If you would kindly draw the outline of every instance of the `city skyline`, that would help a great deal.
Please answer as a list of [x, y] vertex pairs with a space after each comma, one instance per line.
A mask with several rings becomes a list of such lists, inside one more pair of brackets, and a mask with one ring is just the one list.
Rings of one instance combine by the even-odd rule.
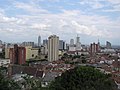
[[81, 43], [85, 44], [89, 44], [92, 42], [97, 42], [99, 38], [101, 44], [105, 44], [106, 41], [110, 41], [113, 45], [120, 45], [119, 37], [120, 29], [120, 0], [91, 0], [93, 1], [87, 0], [37, 0], [0, 0], [0, 29], [0, 34], [1, 32], [0, 38], [2, 41], [9, 42], [15, 42], [32, 41], [37, 42], [37, 38], [40, 34], [43, 40], [54, 34], [60, 37], [60, 39], [64, 40], [68, 42], [69, 42], [71, 38], [75, 39], [76, 35], [79, 34]]

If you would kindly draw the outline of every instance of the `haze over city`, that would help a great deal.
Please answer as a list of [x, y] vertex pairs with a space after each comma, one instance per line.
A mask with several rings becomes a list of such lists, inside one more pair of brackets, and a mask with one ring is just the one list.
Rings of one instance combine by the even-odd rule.
[[114, 45], [120, 45], [120, 40], [119, 42], [120, 34], [119, 36], [120, 30], [120, 0], [0, 0], [0, 38], [2, 41], [9, 42], [15, 42], [32, 41], [37, 42], [37, 38], [40, 34], [43, 40], [44, 39], [48, 38], [48, 36], [53, 34], [57, 35], [62, 39], [68, 42], [71, 38], [75, 38], [78, 34], [79, 35], [81, 39], [81, 43], [83, 43], [88, 44], [92, 42], [97, 42], [98, 38], [100, 40], [101, 44], [105, 44], [105, 41], [109, 41]]

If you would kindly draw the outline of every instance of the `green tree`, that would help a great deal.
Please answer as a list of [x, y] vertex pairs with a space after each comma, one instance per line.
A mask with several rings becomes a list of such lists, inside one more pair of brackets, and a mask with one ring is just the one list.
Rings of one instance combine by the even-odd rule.
[[82, 57], [79, 55], [74, 55], [73, 58], [74, 59]]
[[81, 67], [77, 67], [68, 71], [67, 71], [61, 75], [62, 76], [56, 78], [55, 81], [52, 82], [49, 87], [49, 90], [116, 90], [116, 86], [114, 82], [110, 79], [110, 75], [108, 75], [104, 74], [92, 67], [80, 66]]
[[68, 60], [69, 55], [66, 53], [65, 52], [61, 58], [63, 60]]
[[0, 73], [0, 90], [21, 90], [21, 89], [17, 83], [10, 79], [6, 78]]
[[25, 89], [30, 90], [41, 90], [41, 81], [40, 80], [33, 77], [31, 77], [28, 75], [23, 77], [25, 81], [21, 84], [23, 84]]
[[82, 63], [86, 63], [86, 61], [85, 57], [81, 57], [82, 61]]

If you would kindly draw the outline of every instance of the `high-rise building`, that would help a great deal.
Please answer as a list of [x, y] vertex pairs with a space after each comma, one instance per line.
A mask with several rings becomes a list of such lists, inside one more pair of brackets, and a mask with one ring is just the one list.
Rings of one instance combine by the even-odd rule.
[[0, 45], [2, 45], [2, 40], [0, 40]]
[[100, 43], [98, 38], [98, 49], [100, 52], [101, 48]]
[[23, 41], [22, 46], [30, 46], [34, 47], [34, 45], [35, 47], [34, 42], [24, 42]]
[[54, 61], [58, 60], [59, 48], [59, 37], [55, 35], [51, 35], [48, 39], [48, 60], [50, 61]]
[[70, 39], [70, 46], [73, 46], [74, 44], [74, 39]]
[[64, 40], [64, 50], [67, 50], [67, 44]]
[[41, 44], [41, 36], [38, 36], [38, 45], [40, 48]]
[[43, 41], [43, 46], [46, 45], [48, 45], [48, 40], [46, 39], [44, 40]]
[[90, 54], [93, 55], [97, 53], [98, 51], [99, 53], [99, 45], [94, 43], [93, 42], [90, 46]]
[[76, 50], [81, 50], [82, 49], [80, 41], [80, 37], [78, 35], [76, 38]]
[[106, 41], [106, 47], [107, 49], [111, 49], [112, 47], [110, 42]]
[[9, 54], [10, 58], [11, 65], [12, 64], [21, 64], [19, 65], [24, 64], [25, 64], [26, 58], [26, 51], [25, 47], [20, 47], [16, 44], [15, 43], [14, 48], [10, 48], [9, 52], [10, 56]]
[[65, 42], [63, 40], [59, 40], [59, 50], [64, 50], [65, 48], [65, 44], [64, 46]]
[[76, 44], [80, 42], [80, 37], [78, 35], [76, 38]]
[[9, 57], [9, 48], [5, 48], [5, 58], [8, 59]]
[[47, 55], [48, 54], [48, 50], [47, 45], [43, 45], [45, 46], [41, 46], [41, 54], [43, 55]]

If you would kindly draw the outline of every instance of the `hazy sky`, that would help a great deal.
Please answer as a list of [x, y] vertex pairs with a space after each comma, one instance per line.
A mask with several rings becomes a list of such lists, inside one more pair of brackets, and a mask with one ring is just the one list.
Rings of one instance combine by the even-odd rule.
[[98, 38], [103, 45], [105, 41], [109, 41], [113, 44], [115, 44], [120, 45], [120, 0], [0, 0], [0, 38], [2, 41], [9, 42], [13, 42], [32, 41], [37, 42], [37, 38], [40, 34], [43, 40], [44, 39], [48, 37], [49, 35], [54, 34], [58, 35], [60, 38], [68, 42], [69, 42], [69, 39], [74, 38], [79, 34], [82, 43], [88, 44], [92, 42], [97, 42]]

